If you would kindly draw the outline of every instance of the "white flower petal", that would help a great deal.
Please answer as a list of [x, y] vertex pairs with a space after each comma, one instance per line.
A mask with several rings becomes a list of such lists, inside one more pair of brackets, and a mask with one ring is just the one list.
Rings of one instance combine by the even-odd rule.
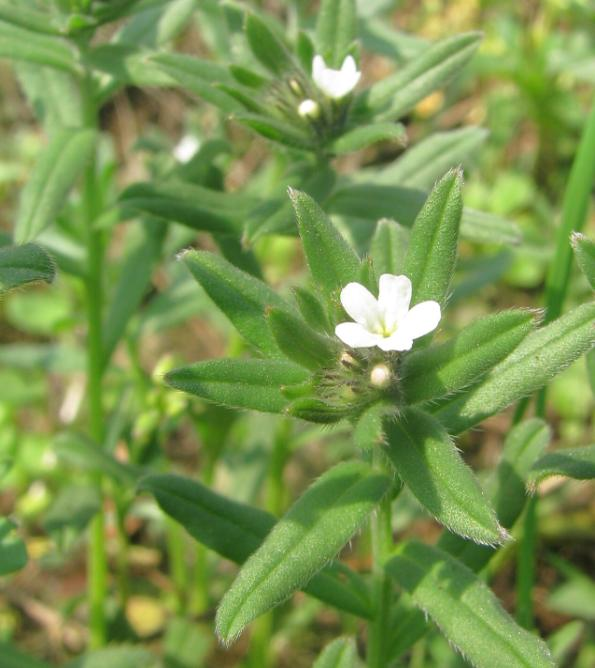
[[340, 70], [343, 75], [347, 75], [353, 77], [357, 73], [359, 78], [359, 74], [357, 72], [357, 68], [355, 60], [352, 55], [345, 56], [345, 58], [341, 66], [341, 70]]
[[339, 339], [352, 348], [363, 348], [376, 346], [383, 337], [369, 332], [365, 327], [360, 324], [351, 322], [345, 322], [337, 325], [335, 329], [335, 334]]
[[384, 351], [406, 351], [410, 350], [413, 344], [413, 340], [408, 333], [399, 330], [390, 336], [391, 337], [382, 338], [377, 344], [380, 349]]
[[340, 294], [340, 299], [344, 309], [353, 320], [373, 332], [379, 332], [381, 329], [381, 316], [377, 300], [364, 286], [353, 281], [343, 288]]
[[357, 71], [357, 66], [352, 56], [347, 56], [343, 62], [341, 70], [337, 70], [327, 67], [325, 62], [321, 55], [316, 55], [313, 60], [312, 65], [312, 77], [315, 84], [327, 97], [334, 99], [341, 99], [351, 92], [358, 82], [362, 74]]
[[441, 313], [440, 306], [437, 302], [429, 300], [415, 305], [405, 316], [399, 324], [399, 329], [403, 334], [413, 339], [419, 338], [432, 331], [436, 328], [441, 318]]
[[315, 82], [318, 86], [317, 80], [320, 76], [327, 68], [325, 61], [321, 55], [315, 55], [312, 62], [312, 76]]
[[403, 275], [398, 276], [390, 274], [382, 274], [379, 280], [379, 296], [378, 301], [380, 310], [384, 319], [385, 326], [389, 331], [394, 329], [398, 322], [407, 314], [411, 299], [412, 289], [411, 282], [407, 276]]

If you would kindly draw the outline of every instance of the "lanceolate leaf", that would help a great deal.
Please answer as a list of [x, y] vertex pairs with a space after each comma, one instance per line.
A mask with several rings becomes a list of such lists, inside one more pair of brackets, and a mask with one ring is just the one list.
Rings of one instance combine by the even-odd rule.
[[232, 358], [200, 362], [171, 371], [164, 377], [167, 384], [177, 389], [223, 405], [275, 413], [280, 412], [288, 405], [289, 401], [281, 392], [281, 386], [297, 384], [306, 380], [309, 375], [305, 369], [290, 362], [277, 360], [239, 359]]
[[58, 36], [46, 35], [0, 21], [0, 58], [9, 58], [13, 60], [30, 62], [74, 73], [79, 73], [79, 68], [76, 62], [74, 54], [68, 43]]
[[316, 27], [316, 44], [317, 52], [323, 56], [328, 66], [334, 68], [339, 69], [344, 58], [348, 53], [350, 47], [356, 38], [357, 24], [356, 2], [352, 0], [323, 0], [320, 5]]
[[358, 668], [361, 664], [358, 658], [356, 645], [353, 638], [338, 638], [327, 645], [314, 663], [312, 668]]
[[390, 120], [397, 119], [408, 111], [431, 92], [445, 85], [468, 61], [476, 50], [481, 37], [480, 33], [468, 33], [445, 39], [431, 46], [424, 52], [410, 61], [393, 75], [382, 80], [363, 93], [356, 101], [355, 110], [363, 114], [370, 111], [375, 114], [375, 120]]
[[375, 143], [385, 141], [403, 141], [405, 136], [405, 129], [401, 124], [389, 123], [375, 123], [356, 128], [347, 132], [332, 142], [330, 146], [331, 152], [337, 155], [344, 154], [363, 149]]
[[322, 475], [275, 526], [259, 549], [248, 559], [220, 604], [216, 620], [217, 633], [224, 642], [230, 642], [254, 619], [285, 599], [311, 579], [329, 559], [333, 558], [365, 520], [390, 487], [391, 482], [388, 477], [376, 472], [365, 463], [356, 461], [339, 464]]
[[[198, 541], [227, 559], [241, 564], [259, 547], [276, 523], [276, 519], [271, 515], [257, 508], [241, 504], [218, 494], [196, 481], [168, 474], [146, 476], [138, 487], [153, 494], [163, 511], [176, 520]], [[331, 563], [313, 578], [305, 589], [308, 593], [347, 612], [364, 617], [370, 617], [370, 605], [365, 592], [365, 586], [357, 574], [341, 564]]]
[[238, 113], [234, 115], [235, 120], [249, 127], [259, 134], [268, 139], [290, 147], [305, 150], [313, 150], [316, 146], [315, 140], [308, 134], [294, 124], [269, 116], [251, 113]]
[[499, 668], [506, 666], [533, 668], [554, 668], [555, 664], [545, 643], [534, 635], [518, 626], [504, 610], [491, 590], [464, 565], [437, 548], [411, 541], [398, 547], [386, 566], [387, 571], [412, 597], [414, 604], [429, 615], [449, 641], [477, 668]]
[[370, 252], [376, 272], [378, 276], [387, 273], [398, 275], [403, 273], [406, 254], [409, 243], [410, 231], [398, 223], [389, 219], [384, 218], [379, 220], [373, 237], [371, 241]]
[[251, 49], [255, 56], [261, 63], [265, 67], [274, 74], [281, 75], [293, 66], [293, 61], [290, 52], [280, 39], [263, 20], [252, 13], [248, 13], [246, 18], [245, 29], [245, 34]]
[[435, 412], [435, 416], [445, 425], [450, 433], [457, 434], [462, 432], [501, 410], [515, 401], [537, 390], [547, 383], [550, 379], [591, 348], [595, 340], [595, 303], [588, 303], [577, 308], [557, 320], [527, 336], [518, 348], [494, 369], [482, 384], [468, 394], [456, 398], [442, 406]]
[[595, 243], [580, 233], [574, 233], [571, 238], [572, 244], [577, 262], [592, 289], [595, 290]]
[[401, 478], [422, 505], [444, 525], [452, 531], [479, 543], [494, 544], [502, 542], [507, 536], [506, 531], [499, 525], [495, 513], [470, 468], [466, 466], [446, 431], [433, 417], [419, 410], [410, 408], [401, 413], [398, 420], [388, 416], [384, 422], [388, 456]]
[[493, 367], [513, 351], [533, 328], [535, 317], [529, 310], [510, 310], [481, 318], [462, 330], [460, 334], [444, 344], [413, 353], [405, 359], [402, 372], [403, 388], [408, 404], [435, 399], [476, 383]]
[[55, 276], [55, 265], [44, 249], [35, 244], [30, 243], [20, 246], [6, 246], [0, 247], [0, 294], [11, 289], [33, 282], [44, 282], [51, 283]]
[[67, 195], [92, 155], [95, 147], [96, 132], [88, 129], [62, 129], [57, 132], [42, 153], [23, 191], [15, 231], [15, 242], [25, 243], [34, 239], [47, 227], [51, 224], [64, 205]]
[[458, 171], [450, 171], [435, 186], [417, 217], [412, 229], [408, 251], [405, 263], [405, 273], [411, 280], [413, 287], [412, 305], [427, 300], [435, 300], [444, 306], [456, 263], [458, 236], [462, 210], [461, 188], [462, 184], [462, 174]]
[[221, 257], [205, 251], [187, 251], [183, 256], [183, 260], [195, 278], [215, 303], [234, 325], [238, 331], [247, 341], [266, 354], [276, 356], [281, 354], [265, 318], [265, 313], [268, 308], [275, 307], [283, 310], [292, 311], [280, 296], [262, 281], [236, 268]]
[[299, 231], [303, 244], [309, 268], [314, 282], [327, 297], [332, 301], [337, 299], [339, 291], [350, 281], [357, 281], [359, 277], [360, 261], [355, 252], [340, 234], [331, 221], [315, 202], [305, 193], [290, 189], [290, 196], [295, 210]]
[[576, 448], [567, 448], [548, 453], [535, 462], [529, 473], [529, 483], [533, 488], [542, 480], [550, 476], [563, 476], [581, 480], [589, 480], [595, 478], [595, 445]]
[[27, 7], [20, 7], [5, 0], [0, 1], [0, 21], [40, 33], [53, 34], [59, 34], [59, 30], [51, 23], [51, 16], [45, 13], [36, 11]]

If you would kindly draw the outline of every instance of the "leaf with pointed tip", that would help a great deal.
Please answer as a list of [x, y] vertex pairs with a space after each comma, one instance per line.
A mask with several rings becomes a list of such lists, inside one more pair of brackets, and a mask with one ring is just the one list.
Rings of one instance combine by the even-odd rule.
[[[235, 563], [242, 564], [263, 542], [276, 523], [276, 518], [265, 511], [233, 501], [213, 491], [199, 482], [171, 474], [153, 474], [141, 479], [139, 489], [152, 493], [162, 510], [183, 526], [194, 539]], [[347, 612], [366, 618], [371, 617], [371, 608], [365, 584], [357, 574], [340, 562], [331, 562], [304, 587], [304, 591], [327, 603]]]
[[592, 289], [595, 290], [595, 243], [580, 233], [573, 233], [571, 240], [572, 245], [578, 265], [583, 273]]
[[494, 510], [485, 496], [474, 474], [461, 458], [449, 435], [435, 418], [417, 409], [409, 408], [402, 412], [397, 421], [392, 416], [385, 419], [384, 426], [387, 443], [387, 455], [401, 478], [421, 504], [440, 522], [455, 533], [483, 544], [495, 544], [503, 542], [507, 537], [507, 533], [499, 524]]
[[265, 283], [257, 278], [238, 269], [222, 258], [210, 252], [192, 250], [184, 253], [183, 260], [187, 267], [209, 296], [234, 325], [239, 333], [251, 344], [267, 355], [278, 357], [282, 355], [266, 321], [265, 313], [268, 308], [274, 307], [291, 312], [291, 307], [273, 290]]
[[0, 246], [0, 294], [10, 290], [30, 283], [41, 282], [51, 283], [55, 276], [55, 264], [45, 250], [36, 244], [29, 243], [19, 246]]
[[405, 135], [405, 129], [403, 125], [392, 123], [372, 123], [350, 130], [343, 134], [332, 142], [329, 147], [331, 152], [336, 155], [341, 155], [360, 150], [378, 142], [391, 141], [396, 141], [403, 142]]
[[339, 464], [327, 471], [307, 490], [287, 513], [275, 526], [264, 542], [243, 566], [234, 582], [223, 598], [217, 612], [216, 623], [217, 634], [226, 643], [233, 641], [252, 620], [283, 601], [295, 591], [306, 584], [345, 544], [363, 523], [389, 489], [391, 482], [388, 477], [377, 472], [365, 463], [353, 461]]
[[395, 221], [385, 218], [383, 218], [378, 221], [374, 235], [371, 241], [370, 252], [376, 272], [379, 276], [385, 273], [396, 275], [403, 273], [406, 254], [409, 242], [410, 231]]
[[580, 480], [589, 480], [595, 478], [595, 445], [576, 448], [566, 448], [545, 454], [534, 463], [529, 473], [529, 485], [534, 488], [544, 479], [551, 476], [562, 476]]
[[331, 331], [330, 325], [328, 321], [328, 317], [324, 309], [318, 299], [308, 290], [304, 288], [296, 287], [293, 290], [294, 296], [301, 314], [305, 321], [312, 327], [319, 331]]
[[439, 628], [442, 634], [477, 668], [499, 668], [503, 665], [528, 668], [554, 668], [555, 664], [545, 643], [533, 634], [523, 629], [509, 616], [488, 586], [465, 566], [442, 550], [413, 541], [409, 541], [397, 547], [393, 557], [386, 563], [386, 570], [412, 598], [415, 605], [423, 610]]
[[293, 60], [290, 52], [280, 38], [269, 26], [265, 21], [257, 16], [253, 12], [249, 12], [246, 17], [245, 26], [245, 34], [249, 45], [254, 55], [261, 64], [275, 75], [282, 75], [294, 66]]
[[491, 371], [483, 383], [466, 394], [456, 397], [438, 408], [434, 414], [447, 428], [451, 434], [461, 433], [520, 399], [536, 391], [546, 384], [549, 380], [592, 347], [595, 341], [595, 301], [578, 307], [558, 319], [528, 335], [514, 351]]
[[276, 413], [281, 412], [289, 403], [287, 398], [281, 393], [281, 386], [297, 384], [305, 381], [309, 375], [305, 369], [290, 362], [279, 360], [238, 359], [233, 358], [206, 361], [175, 369], [166, 374], [165, 379], [166, 383], [174, 388], [226, 406]]
[[405, 262], [405, 274], [410, 278], [413, 288], [412, 305], [427, 300], [433, 300], [444, 306], [456, 264], [459, 228], [462, 214], [462, 199], [461, 195], [462, 175], [460, 171], [454, 170], [447, 173], [436, 185], [431, 192], [416, 219], [411, 231], [410, 241]]
[[15, 229], [15, 240], [18, 244], [34, 240], [42, 231], [52, 223], [63, 207], [69, 192], [95, 150], [96, 132], [91, 129], [59, 129], [49, 143], [43, 150], [22, 193]]
[[277, 118], [254, 113], [235, 113], [234, 119], [250, 128], [257, 133], [268, 139], [289, 147], [307, 151], [316, 148], [317, 144], [313, 137], [312, 137], [295, 124], [287, 122]]
[[326, 646], [314, 663], [312, 668], [358, 668], [361, 664], [358, 658], [357, 650], [355, 642], [353, 638], [337, 638]]
[[[67, 41], [58, 36], [43, 34], [37, 31], [0, 21], [0, 58], [7, 58], [18, 61], [25, 61], [70, 72], [76, 74], [80, 74], [74, 51], [70, 46]], [[48, 16], [47, 25], [51, 25]]]
[[16, 5], [4, 0], [0, 3], [0, 21], [29, 30], [43, 34], [60, 35], [59, 29], [52, 24], [51, 16], [44, 12], [37, 11], [31, 8]]
[[357, 9], [355, 0], [321, 0], [316, 27], [316, 43], [317, 53], [323, 56], [327, 65], [332, 68], [339, 69], [350, 48], [357, 36]]
[[411, 404], [436, 399], [477, 383], [487, 372], [515, 349], [534, 327], [535, 321], [535, 314], [527, 310], [516, 309], [486, 316], [472, 323], [463, 329], [459, 335], [443, 344], [413, 353], [407, 356], [403, 363], [402, 374], [402, 386], [407, 402]]
[[356, 253], [341, 235], [327, 216], [311, 197], [300, 191], [290, 190], [290, 196], [294, 207], [300, 235], [302, 240], [307, 261], [313, 281], [321, 290], [331, 303], [336, 303], [339, 291], [349, 282], [359, 280], [360, 261]]
[[297, 398], [288, 405], [285, 411], [288, 415], [307, 421], [319, 424], [332, 424], [348, 416], [350, 411], [346, 407], [333, 405], [315, 397], [308, 396]]

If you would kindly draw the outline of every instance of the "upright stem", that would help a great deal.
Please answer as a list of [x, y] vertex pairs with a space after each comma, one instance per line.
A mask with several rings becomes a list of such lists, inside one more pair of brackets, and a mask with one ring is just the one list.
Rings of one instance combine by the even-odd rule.
[[[372, 570], [372, 594], [374, 605], [374, 619], [368, 624], [367, 664], [368, 668], [382, 668], [386, 666], [386, 658], [392, 586], [389, 576], [385, 573], [384, 564], [390, 553], [393, 545], [392, 530], [392, 499], [389, 493], [381, 502], [371, 524]], [[383, 453], [375, 450], [374, 457], [374, 466], [384, 472], [386, 468]]]
[[[92, 228], [99, 209], [96, 194], [96, 167], [94, 156], [84, 173], [83, 196], [83, 207], [86, 229], [87, 271], [85, 286], [87, 313], [87, 384], [89, 427], [90, 435], [100, 448], [104, 438], [103, 375], [102, 313], [103, 299], [103, 257], [104, 253], [102, 233]], [[90, 647], [98, 647], [106, 643], [106, 623], [104, 606], [107, 588], [107, 561], [105, 541], [105, 522], [104, 515], [101, 510], [92, 520], [88, 555], [88, 593], [90, 624]], [[97, 128], [97, 110], [94, 103], [90, 80], [88, 76], [83, 85], [82, 94], [85, 113], [84, 123], [88, 127]], [[94, 482], [101, 491], [102, 485], [102, 477], [97, 475]]]

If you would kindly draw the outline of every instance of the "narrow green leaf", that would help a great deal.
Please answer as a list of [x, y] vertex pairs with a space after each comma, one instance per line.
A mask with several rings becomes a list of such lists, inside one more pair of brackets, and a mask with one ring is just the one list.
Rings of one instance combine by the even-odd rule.
[[[318, 398], [305, 396], [297, 398], [288, 405], [285, 412], [289, 415], [307, 421], [319, 424], [332, 424], [348, 416], [350, 412], [345, 406], [336, 406]], [[283, 390], [286, 397], [287, 395], [287, 390]]]
[[219, 256], [203, 251], [188, 251], [183, 254], [182, 259], [192, 274], [219, 308], [229, 319], [244, 339], [267, 355], [280, 356], [279, 348], [267, 324], [265, 313], [268, 308], [274, 307], [291, 312], [291, 308], [278, 294], [262, 281], [238, 269]]
[[12, 289], [29, 283], [38, 282], [52, 283], [55, 276], [55, 266], [52, 260], [42, 247], [32, 243], [19, 246], [0, 246], [0, 294]]
[[580, 233], [574, 233], [571, 237], [571, 241], [575, 256], [580, 268], [592, 289], [595, 290], [595, 243]]
[[308, 290], [304, 288], [296, 287], [293, 290], [294, 296], [300, 312], [305, 321], [313, 328], [319, 331], [324, 331], [328, 332], [332, 331], [325, 311], [319, 300]]
[[405, 273], [411, 280], [413, 286], [412, 305], [427, 300], [434, 300], [444, 306], [456, 264], [459, 228], [462, 211], [461, 189], [462, 185], [462, 174], [455, 170], [447, 173], [434, 187], [417, 217], [411, 231], [411, 236], [405, 263]]
[[430, 616], [443, 634], [465, 657], [471, 664], [480, 668], [499, 668], [506, 666], [533, 668], [554, 668], [555, 664], [545, 643], [534, 635], [518, 626], [503, 608], [487, 585], [462, 564], [439, 549], [410, 540], [398, 547], [386, 566], [387, 571], [412, 597], [414, 604]]
[[243, 66], [233, 64], [229, 66], [229, 71], [237, 82], [245, 86], [252, 88], [259, 89], [266, 85], [269, 80], [256, 72]]
[[320, 334], [314, 330], [300, 318], [284, 310], [272, 307], [267, 314], [268, 322], [272, 333], [280, 349], [288, 358], [304, 367], [314, 371], [329, 366], [338, 360], [340, 349], [336, 340]]
[[534, 488], [544, 479], [551, 476], [562, 476], [580, 480], [589, 480], [595, 478], [595, 445], [576, 448], [566, 448], [548, 453], [535, 462], [529, 473], [529, 485]]
[[197, 5], [196, 0], [173, 0], [169, 2], [161, 2], [156, 6], [150, 6], [146, 9], [135, 14], [116, 35], [115, 40], [120, 43], [153, 48], [163, 45], [175, 38], [187, 25]]
[[285, 45], [278, 36], [274, 33], [264, 21], [253, 13], [249, 12], [246, 17], [245, 28], [245, 32], [248, 43], [254, 55], [262, 65], [276, 75], [282, 75], [284, 72], [293, 67], [293, 60], [291, 54]]
[[494, 214], [474, 210], [466, 207], [463, 211], [463, 215], [461, 223], [461, 234], [465, 239], [481, 243], [513, 245], [512, 246], [520, 244], [523, 240], [523, 235], [521, 230], [517, 224]]
[[48, 145], [42, 152], [22, 193], [15, 231], [15, 241], [20, 244], [33, 240], [47, 227], [51, 224], [64, 205], [67, 195], [92, 155], [95, 148], [96, 132], [88, 129], [63, 129], [58, 131]]
[[355, 111], [362, 114], [375, 113], [375, 120], [393, 120], [402, 116], [433, 91], [446, 85], [453, 76], [458, 73], [469, 60], [477, 48], [481, 37], [480, 33], [466, 33], [442, 40], [432, 45], [392, 75], [375, 84], [355, 100]]
[[183, 224], [196, 230], [227, 234], [239, 234], [240, 224], [236, 222], [249, 212], [256, 203], [254, 199], [233, 193], [227, 193], [184, 182], [171, 181], [164, 183], [137, 183], [127, 188], [120, 196], [120, 202], [126, 212], [148, 215]]
[[[198, 482], [170, 474], [154, 474], [140, 480], [139, 489], [152, 493], [163, 511], [182, 525], [195, 539], [229, 560], [242, 564], [258, 548], [275, 525], [276, 520], [272, 515], [257, 508], [241, 504], [216, 493]], [[358, 575], [342, 564], [335, 562], [330, 564], [315, 576], [305, 588], [308, 593], [340, 609], [365, 618], [370, 616], [370, 606], [363, 583]]]
[[435, 182], [447, 171], [464, 163], [475, 156], [478, 149], [485, 141], [488, 134], [485, 129], [474, 127], [466, 127], [444, 132], [433, 133], [410, 148], [386, 167], [380, 169], [364, 170], [372, 174], [374, 182], [389, 185], [399, 185], [426, 190], [431, 188]]
[[300, 383], [306, 380], [308, 373], [301, 367], [289, 362], [278, 360], [234, 359], [211, 360], [197, 363], [171, 371], [165, 377], [166, 383], [174, 388], [226, 406], [251, 409], [267, 412], [280, 412], [288, 405], [288, 400], [281, 392], [281, 386]]
[[495, 368], [480, 386], [438, 408], [435, 415], [447, 428], [450, 433], [457, 434], [466, 430], [514, 402], [538, 390], [554, 376], [592, 347], [595, 340], [595, 303], [587, 303], [562, 316], [557, 320], [527, 336], [517, 349]]
[[535, 314], [529, 311], [520, 309], [506, 311], [484, 317], [465, 327], [459, 335], [443, 344], [415, 352], [407, 356], [403, 363], [402, 376], [402, 386], [408, 404], [435, 399], [449, 394], [476, 383], [493, 367], [513, 351], [535, 326]]
[[225, 642], [230, 642], [239, 635], [248, 623], [284, 600], [310, 580], [345, 544], [366, 519], [389, 489], [391, 482], [389, 478], [376, 472], [364, 462], [348, 462], [337, 465], [323, 474], [302, 496], [275, 526], [262, 545], [246, 562], [220, 604], [216, 619], [217, 634]]
[[356, 446], [364, 451], [372, 450], [385, 444], [384, 421], [389, 414], [394, 413], [394, 406], [383, 402], [376, 402], [363, 412], [356, 423], [353, 433], [353, 441]]
[[358, 658], [357, 650], [355, 642], [353, 638], [337, 638], [326, 646], [314, 663], [312, 668], [358, 668], [361, 664]]
[[0, 642], [0, 655], [2, 656], [3, 668], [52, 668], [52, 665], [44, 661], [41, 661], [17, 650], [13, 645], [6, 642]]
[[160, 662], [153, 654], [143, 647], [120, 645], [115, 647], [108, 647], [88, 652], [65, 664], [65, 668], [103, 668], [108, 665], [111, 668], [136, 668], [140, 666], [147, 668], [159, 668]]
[[314, 201], [311, 197], [302, 192], [290, 189], [289, 194], [294, 207], [300, 236], [302, 240], [307, 261], [313, 281], [332, 303], [336, 301], [340, 290], [351, 281], [357, 281], [359, 277], [360, 261], [355, 252], [341, 235], [327, 216]]
[[387, 455], [401, 478], [422, 505], [445, 526], [455, 533], [483, 544], [493, 544], [500, 543], [507, 538], [507, 533], [499, 524], [494, 511], [470, 468], [464, 463], [447, 432], [433, 417], [419, 410], [410, 408], [400, 414], [398, 421], [391, 417], [387, 418], [384, 423], [387, 442]]
[[240, 113], [234, 114], [234, 119], [250, 128], [267, 139], [274, 141], [283, 145], [302, 150], [311, 150], [317, 147], [316, 140], [295, 124], [287, 122], [272, 116], [265, 116], [261, 114], [249, 113]]
[[49, 14], [37, 11], [28, 7], [19, 6], [15, 4], [2, 0], [0, 3], [0, 21], [4, 22], [39, 33], [55, 35], [60, 33], [58, 28], [53, 25]]
[[387, 218], [383, 218], [378, 221], [375, 232], [370, 245], [370, 255], [372, 258], [376, 272], [379, 276], [385, 273], [397, 275], [402, 274], [404, 270], [405, 259], [409, 242], [410, 231], [396, 222]]
[[21, 569], [26, 565], [28, 558], [27, 551], [24, 543], [19, 537], [15, 536], [13, 532], [16, 527], [13, 522], [6, 518], [0, 517], [0, 577]]
[[[7, 58], [18, 61], [25, 61], [78, 74], [80, 70], [77, 64], [74, 53], [67, 42], [58, 36], [44, 35], [38, 32], [13, 25], [0, 21], [0, 58]], [[48, 18], [46, 25], [51, 26]]]
[[316, 44], [317, 52], [323, 56], [328, 66], [339, 69], [350, 48], [357, 36], [357, 19], [356, 2], [352, 0], [321, 0], [316, 27]]
[[345, 154], [363, 149], [375, 143], [386, 141], [396, 141], [403, 142], [405, 135], [405, 129], [403, 125], [392, 123], [374, 123], [367, 125], [355, 128], [343, 134], [332, 142], [330, 146], [331, 152], [336, 155], [340, 155]]

